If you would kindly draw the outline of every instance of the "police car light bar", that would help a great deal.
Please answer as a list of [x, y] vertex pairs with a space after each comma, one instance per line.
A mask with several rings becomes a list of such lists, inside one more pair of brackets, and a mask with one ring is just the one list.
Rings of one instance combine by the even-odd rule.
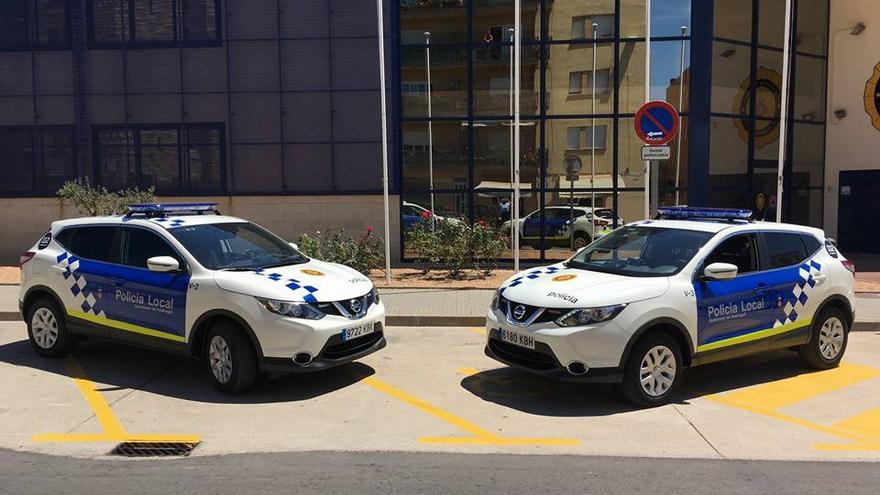
[[206, 212], [210, 212], [220, 215], [217, 207], [217, 203], [168, 203], [164, 204], [156, 203], [141, 203], [137, 204], [129, 204], [126, 216], [130, 216], [134, 214], [143, 214], [149, 216], [159, 216], [171, 214], [202, 214]]
[[662, 219], [704, 219], [733, 221], [737, 220], [742, 221], [749, 221], [753, 213], [751, 210], [745, 209], [713, 208], [701, 207], [672, 206], [658, 208], [658, 217]]

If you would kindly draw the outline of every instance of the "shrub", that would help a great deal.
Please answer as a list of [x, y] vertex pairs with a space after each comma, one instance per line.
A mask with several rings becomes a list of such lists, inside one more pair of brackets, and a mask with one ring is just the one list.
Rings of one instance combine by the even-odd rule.
[[344, 230], [324, 233], [318, 231], [312, 236], [303, 233], [296, 242], [300, 251], [310, 257], [325, 261], [346, 265], [355, 269], [362, 273], [367, 274], [373, 269], [382, 268], [384, 261], [383, 249], [384, 245], [382, 239], [374, 235], [372, 227], [367, 227], [363, 234], [356, 238], [346, 236]]
[[407, 233], [407, 247], [415, 252], [417, 260], [426, 264], [422, 271], [426, 272], [438, 265], [447, 270], [449, 278], [460, 278], [464, 269], [469, 266], [482, 271], [487, 276], [497, 265], [497, 260], [508, 244], [504, 232], [488, 225], [483, 221], [470, 225], [462, 221], [445, 219], [432, 221], [431, 217], [423, 216], [422, 220]]
[[152, 187], [145, 191], [141, 191], [136, 188], [112, 192], [101, 186], [92, 186], [87, 178], [80, 181], [76, 180], [65, 182], [57, 192], [59, 198], [71, 202], [82, 215], [94, 216], [115, 215], [125, 213], [128, 205], [134, 203], [146, 203], [155, 202], [154, 188]]

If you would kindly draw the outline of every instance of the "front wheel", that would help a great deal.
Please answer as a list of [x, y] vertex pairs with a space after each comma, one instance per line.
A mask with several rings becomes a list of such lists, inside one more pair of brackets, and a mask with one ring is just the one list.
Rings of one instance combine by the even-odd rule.
[[63, 357], [72, 351], [76, 343], [75, 337], [68, 332], [66, 324], [66, 317], [57, 303], [46, 297], [42, 297], [34, 302], [27, 310], [27, 326], [29, 339], [37, 352], [44, 357], [56, 358]]
[[581, 249], [585, 247], [591, 243], [591, 240], [588, 234], [579, 232], [575, 234], [574, 245], [574, 250], [576, 251]]
[[619, 386], [620, 393], [629, 401], [637, 405], [650, 407], [665, 404], [678, 386], [683, 369], [681, 351], [677, 342], [671, 337], [663, 333], [652, 333], [641, 338], [631, 351], [624, 370], [624, 380]]
[[849, 329], [848, 320], [842, 311], [837, 308], [827, 308], [821, 312], [812, 324], [810, 341], [799, 348], [800, 357], [809, 366], [818, 369], [830, 369], [838, 366], [843, 356], [847, 345]]
[[231, 394], [238, 394], [251, 387], [257, 377], [257, 364], [256, 355], [248, 338], [238, 326], [230, 322], [221, 322], [214, 326], [207, 337], [205, 353], [205, 357], [216, 388], [223, 392]]

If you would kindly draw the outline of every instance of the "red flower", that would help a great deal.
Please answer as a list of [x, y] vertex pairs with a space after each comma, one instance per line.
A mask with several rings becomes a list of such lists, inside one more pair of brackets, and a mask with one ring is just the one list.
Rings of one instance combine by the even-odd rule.
[[477, 224], [485, 228], [486, 224], [485, 220], [479, 220]]
[[424, 219], [428, 219], [431, 217], [431, 213], [428, 211], [423, 211], [421, 214], [421, 218]]
[[371, 234], [374, 230], [375, 229], [371, 226], [367, 226], [366, 230], [368, 234]]

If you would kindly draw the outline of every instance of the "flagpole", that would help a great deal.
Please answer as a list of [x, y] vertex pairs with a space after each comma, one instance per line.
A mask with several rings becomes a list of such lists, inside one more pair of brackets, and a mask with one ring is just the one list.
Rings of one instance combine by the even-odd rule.
[[[680, 26], [682, 38], [680, 48], [679, 86], [679, 93], [678, 108], [679, 118], [681, 118], [681, 114], [683, 110], [684, 72], [685, 54], [685, 37], [687, 30], [687, 26]], [[680, 168], [681, 160], [682, 134], [680, 131], [676, 138], [677, 142], [676, 151], [675, 189], [675, 205], [680, 205]]]
[[[650, 15], [651, 7], [651, 0], [646, 0], [645, 15], [646, 30], [645, 35], [646, 56], [645, 63], [645, 102], [650, 101], [650, 91], [651, 39], [651, 19]], [[644, 203], [644, 212], [646, 220], [651, 218], [650, 211], [650, 198], [651, 194], [650, 187], [652, 170], [651, 169], [651, 162], [646, 160], [644, 163], [644, 188], [645, 192]]]
[[780, 107], [780, 129], [777, 174], [776, 211], [776, 223], [782, 222], [783, 188], [785, 155], [787, 132], [787, 113], [789, 88], [790, 55], [791, 33], [791, 0], [786, 0], [785, 15], [783, 57], [782, 89]]
[[383, 176], [384, 227], [385, 237], [385, 275], [387, 285], [391, 285], [390, 235], [390, 205], [389, 194], [388, 161], [387, 118], [386, 88], [385, 77], [385, 55], [383, 7], [383, 0], [376, 0], [377, 12], [377, 30], [379, 62], [380, 96], [381, 118], [381, 125]]
[[427, 93], [428, 137], [429, 180], [431, 222], [432, 230], [435, 228], [435, 201], [434, 188], [433, 165], [433, 138], [432, 115], [432, 89], [431, 70], [430, 47], [430, 38], [431, 32], [424, 32], [426, 44], [426, 63]]
[[520, 108], [521, 74], [521, 0], [515, 0], [514, 17], [514, 88], [514, 126], [513, 130], [514, 136], [514, 199], [513, 203], [514, 233], [513, 245], [514, 255], [514, 270], [518, 273], [520, 264], [519, 239], [519, 228], [520, 178], [520, 139]]

